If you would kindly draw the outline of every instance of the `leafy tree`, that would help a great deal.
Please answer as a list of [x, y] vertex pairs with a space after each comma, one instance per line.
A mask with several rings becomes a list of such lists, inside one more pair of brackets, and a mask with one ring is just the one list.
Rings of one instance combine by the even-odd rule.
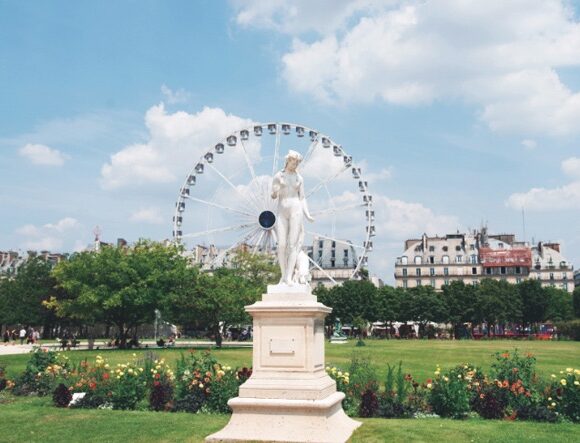
[[408, 311], [407, 314], [408, 319], [419, 323], [419, 330], [422, 335], [426, 328], [428, 322], [441, 322], [446, 320], [448, 316], [446, 306], [441, 295], [438, 294], [432, 286], [419, 286], [408, 290], [407, 293], [408, 302], [407, 307]]
[[396, 288], [386, 285], [377, 291], [378, 304], [377, 302], [378, 310], [377, 315], [379, 320], [387, 325], [388, 335], [386, 336], [390, 337], [390, 333], [393, 323], [400, 318], [400, 304], [402, 296], [404, 296], [404, 290], [401, 288]]
[[229, 326], [251, 322], [249, 315], [245, 311], [244, 307], [257, 301], [263, 291], [261, 286], [246, 278], [239, 276], [235, 271], [225, 268], [217, 269], [213, 274], [205, 273], [200, 273], [191, 291], [182, 292], [178, 295], [179, 301], [177, 306], [189, 305], [190, 309], [183, 311], [179, 319], [191, 323], [197, 322], [206, 325], [215, 337], [216, 345], [221, 348], [224, 333]]
[[280, 269], [274, 258], [269, 254], [252, 253], [241, 250], [236, 253], [232, 259], [232, 269], [234, 274], [247, 279], [253, 284], [261, 288], [261, 292], [266, 292], [266, 285], [277, 283], [280, 279]]
[[446, 306], [447, 312], [447, 317], [446, 322], [452, 323], [455, 339], [461, 338], [462, 324], [470, 322], [474, 322], [475, 314], [476, 296], [477, 292], [474, 286], [470, 285], [465, 285], [464, 281], [453, 281], [448, 285], [443, 286], [442, 291], [442, 296]]
[[43, 325], [47, 334], [55, 320], [54, 314], [43, 306], [43, 302], [49, 299], [55, 292], [56, 281], [51, 275], [52, 265], [41, 257], [36, 257], [28, 260], [19, 268], [17, 273], [11, 277], [0, 280], [0, 324]]
[[530, 279], [518, 284], [517, 286], [520, 296], [522, 304], [522, 319], [525, 324], [529, 325], [541, 322], [545, 320], [549, 302], [549, 298], [548, 294], [541, 284], [540, 280], [532, 280]]
[[478, 295], [477, 312], [476, 316], [478, 320], [487, 322], [488, 326], [488, 335], [491, 335], [494, 326], [506, 322], [517, 322], [521, 320], [522, 311], [521, 300], [518, 292], [514, 285], [509, 284], [505, 281], [499, 281], [491, 279], [484, 279], [477, 289]]
[[119, 329], [120, 346], [125, 347], [130, 330], [142, 324], [153, 321], [155, 310], [163, 305], [164, 298], [180, 292], [188, 287], [187, 278], [191, 276], [187, 271], [187, 262], [179, 253], [179, 248], [141, 240], [131, 248], [117, 247], [104, 247], [100, 252], [83, 252], [74, 256], [68, 261], [59, 263], [55, 268], [53, 273], [60, 287], [66, 290], [66, 298], [53, 298], [48, 304], [59, 316], [77, 319], [89, 324], [100, 322], [114, 325]]
[[580, 286], [579, 286], [574, 289], [573, 296], [573, 303], [574, 313], [575, 317], [580, 318]]
[[574, 319], [574, 313], [572, 296], [566, 291], [561, 289], [550, 287], [546, 287], [545, 290], [548, 302], [545, 316], [543, 320], [549, 320], [553, 322], [558, 322], [570, 320]]

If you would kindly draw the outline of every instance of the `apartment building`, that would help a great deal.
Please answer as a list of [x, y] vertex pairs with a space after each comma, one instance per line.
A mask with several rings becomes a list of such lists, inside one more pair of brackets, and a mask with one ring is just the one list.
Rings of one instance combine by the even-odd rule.
[[527, 279], [539, 279], [543, 286], [552, 286], [573, 292], [573, 266], [561, 255], [559, 243], [542, 243], [532, 246], [525, 242], [517, 241], [514, 234], [488, 234], [486, 227], [478, 231], [430, 237], [424, 234], [420, 239], [410, 239], [405, 241], [404, 252], [395, 262], [395, 281], [397, 287], [410, 288], [428, 284], [438, 290], [456, 279], [468, 284], [476, 285], [484, 278], [500, 279], [515, 284]]

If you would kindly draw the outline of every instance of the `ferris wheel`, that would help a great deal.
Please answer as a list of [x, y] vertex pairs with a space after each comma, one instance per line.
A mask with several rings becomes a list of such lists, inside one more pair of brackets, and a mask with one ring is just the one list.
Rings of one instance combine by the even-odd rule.
[[306, 126], [288, 123], [256, 123], [251, 126], [229, 134], [208, 149], [194, 165], [179, 191], [173, 219], [173, 240], [183, 245], [187, 254], [195, 254], [195, 259], [204, 269], [209, 270], [226, 265], [231, 254], [241, 248], [251, 253], [274, 253], [277, 243], [275, 230], [277, 202], [271, 198], [271, 185], [274, 174], [284, 167], [284, 158], [289, 149], [300, 152], [304, 158], [297, 171], [304, 177], [305, 194], [314, 223], [305, 222], [303, 249], [309, 258], [311, 274], [316, 281], [333, 281], [360, 278], [361, 270], [366, 267], [369, 253], [373, 248], [372, 239], [375, 235], [373, 200], [360, 167], [346, 151], [330, 137]]

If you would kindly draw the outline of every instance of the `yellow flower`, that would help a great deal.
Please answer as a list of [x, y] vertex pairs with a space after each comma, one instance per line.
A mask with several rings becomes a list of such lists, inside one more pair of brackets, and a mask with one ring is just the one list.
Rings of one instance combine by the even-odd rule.
[[137, 357], [136, 353], [133, 353], [132, 355], [133, 357]]
[[345, 372], [344, 376], [345, 375], [347, 377], [349, 377], [349, 372]]
[[460, 373], [458, 376], [458, 379], [461, 379], [462, 377]]
[[133, 369], [129, 368], [128, 371], [129, 374], [133, 374]]
[[556, 378], [556, 375], [555, 374], [551, 374], [551, 378]]
[[199, 388], [203, 388], [205, 386], [201, 383], [199, 383]]
[[433, 373], [437, 376], [440, 375], [440, 371], [438, 370]]
[[428, 389], [431, 389], [432, 387], [432, 383], [428, 383], [427, 386]]
[[577, 380], [575, 380], [574, 383], [574, 385], [578, 386], [579, 384], [580, 386], [580, 382]]
[[342, 372], [340, 371], [339, 370], [337, 374], [340, 378], [342, 376]]
[[566, 368], [566, 372], [568, 373], [572, 373], [573, 372], [573, 368]]
[[567, 385], [567, 381], [565, 379], [561, 379], [560, 382], [563, 386], [566, 386]]
[[141, 373], [145, 370], [143, 368], [139, 368], [139, 370]]
[[556, 405], [555, 401], [554, 403], [553, 401], [551, 404], [552, 407], [555, 407]]
[[548, 397], [548, 401], [552, 401], [552, 398], [550, 397]]
[[574, 370], [574, 374], [579, 375], [580, 375], [580, 370], [576, 369]]
[[449, 381], [449, 378], [445, 376], [443, 377], [444, 381], [447, 381], [445, 382]]

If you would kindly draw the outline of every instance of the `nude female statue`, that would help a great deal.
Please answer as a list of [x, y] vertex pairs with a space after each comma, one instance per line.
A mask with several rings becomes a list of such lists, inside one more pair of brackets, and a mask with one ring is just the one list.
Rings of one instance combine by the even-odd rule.
[[275, 227], [278, 244], [277, 248], [278, 260], [281, 271], [281, 282], [292, 286], [296, 279], [294, 275], [297, 262], [301, 250], [304, 237], [304, 226], [303, 221], [304, 217], [311, 222], [315, 221], [309, 213], [304, 193], [304, 185], [302, 176], [297, 172], [297, 168], [302, 160], [302, 156], [298, 152], [290, 150], [286, 156], [284, 169], [275, 174], [272, 184], [272, 192], [271, 197], [278, 200], [278, 213]]

